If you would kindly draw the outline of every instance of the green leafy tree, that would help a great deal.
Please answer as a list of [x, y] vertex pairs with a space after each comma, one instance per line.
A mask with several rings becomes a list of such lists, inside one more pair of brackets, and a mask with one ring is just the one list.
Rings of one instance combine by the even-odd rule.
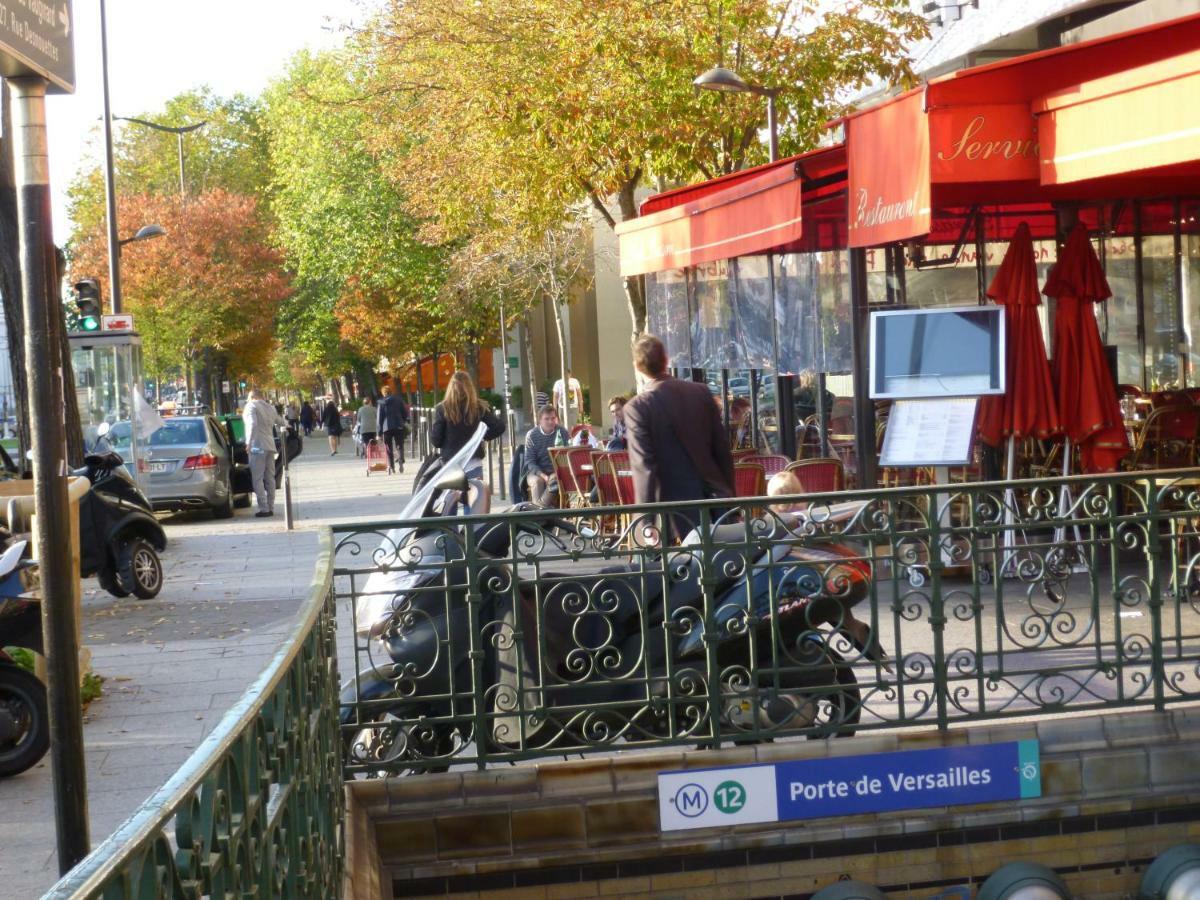
[[[771, 0], [696, 3], [691, 0], [617, 0], [599, 5], [587, 0], [390, 0], [356, 45], [369, 66], [374, 118], [373, 142], [386, 167], [434, 238], [447, 241], [490, 229], [493, 218], [520, 220], [535, 245], [539, 234], [561, 226], [581, 201], [590, 202], [608, 225], [636, 216], [635, 190], [650, 177], [673, 182], [709, 177], [766, 160], [758, 135], [766, 116], [761, 99], [694, 91], [695, 75], [719, 62], [733, 68], [749, 81], [778, 87], [782, 151], [788, 153], [812, 147], [825, 121], [843, 111], [840, 95], [875, 78], [898, 83], [910, 77], [904, 47], [927, 29], [906, 0], [855, 0], [837, 5]], [[626, 288], [634, 334], [644, 328], [645, 304], [642, 279], [627, 279]], [[398, 150], [420, 148], [412, 159]], [[616, 198], [614, 215], [606, 199]]]

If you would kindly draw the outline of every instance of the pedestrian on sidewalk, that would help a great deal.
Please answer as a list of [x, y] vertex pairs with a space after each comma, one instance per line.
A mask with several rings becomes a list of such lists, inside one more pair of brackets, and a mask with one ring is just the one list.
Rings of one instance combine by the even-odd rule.
[[[484, 442], [494, 439], [504, 434], [505, 423], [495, 415], [489, 406], [479, 400], [474, 383], [466, 372], [458, 371], [452, 375], [442, 402], [437, 405], [431, 429], [431, 445], [440, 450], [440, 458], [445, 464], [472, 439], [481, 421], [487, 426]], [[482, 477], [482, 462], [485, 451], [482, 442], [473, 457], [465, 467], [468, 477]]]
[[273, 516], [273, 507], [275, 491], [275, 447], [274, 426], [286, 427], [286, 423], [273, 406], [264, 400], [255, 388], [248, 393], [243, 415], [247, 450], [252, 482], [258, 508], [254, 515], [261, 518]]
[[404, 442], [409, 419], [408, 412], [402, 399], [394, 395], [391, 387], [385, 385], [382, 389], [382, 398], [378, 406], [378, 426], [383, 439], [387, 455], [389, 475], [396, 471], [396, 460], [398, 455], [399, 471], [404, 472]]
[[306, 437], [311, 435], [315, 421], [316, 416], [313, 408], [310, 403], [306, 400], [302, 402], [300, 410], [300, 423]]
[[363, 398], [363, 404], [357, 412], [357, 422], [359, 426], [360, 435], [365, 454], [365, 449], [378, 433], [378, 411], [370, 394], [366, 394]]
[[340, 438], [343, 432], [340, 414], [337, 403], [332, 400], [326, 403], [322, 413], [322, 424], [325, 428], [331, 450], [331, 456], [336, 454], [339, 448]]

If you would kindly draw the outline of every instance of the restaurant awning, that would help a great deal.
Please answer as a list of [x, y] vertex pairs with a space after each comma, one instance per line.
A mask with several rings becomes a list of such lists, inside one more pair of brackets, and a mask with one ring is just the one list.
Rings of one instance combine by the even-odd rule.
[[772, 167], [672, 207], [622, 223], [617, 227], [621, 276], [630, 276], [690, 266], [757, 253], [770, 246], [796, 239], [801, 235], [801, 180], [795, 165]]
[[937, 210], [970, 206], [1108, 198], [1179, 190], [1187, 180], [1194, 189], [1200, 146], [1200, 113], [1193, 111], [1200, 59], [1200, 16], [1190, 16], [1128, 32], [953, 73], [845, 120], [848, 160], [850, 245], [863, 248], [927, 235]]
[[655, 195], [643, 202], [639, 218], [617, 225], [621, 275], [627, 276], [700, 265], [704, 263], [763, 253], [798, 243], [802, 238], [802, 208], [840, 188], [845, 181], [845, 151], [841, 145], [814, 151]]

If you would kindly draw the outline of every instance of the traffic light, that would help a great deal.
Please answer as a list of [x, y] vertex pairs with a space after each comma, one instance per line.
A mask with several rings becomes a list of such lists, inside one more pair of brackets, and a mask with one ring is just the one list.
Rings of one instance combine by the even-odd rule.
[[75, 302], [77, 310], [76, 325], [76, 330], [86, 332], [94, 332], [100, 330], [101, 320], [101, 303], [100, 288], [98, 280], [94, 278], [85, 278], [75, 283], [74, 288], [76, 296]]

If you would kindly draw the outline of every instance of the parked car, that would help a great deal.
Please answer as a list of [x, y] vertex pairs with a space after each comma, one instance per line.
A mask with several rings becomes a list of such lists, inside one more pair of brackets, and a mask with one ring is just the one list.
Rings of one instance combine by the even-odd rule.
[[[248, 505], [250, 489], [248, 473], [244, 483], [237, 475], [234, 449], [223, 427], [212, 416], [194, 415], [175, 415], [166, 420], [164, 426], [150, 434], [144, 459], [149, 478], [147, 494], [155, 510], [210, 509], [218, 519], [233, 516], [234, 505]], [[113, 447], [129, 463], [130, 425], [127, 421], [113, 425], [107, 437]]]

